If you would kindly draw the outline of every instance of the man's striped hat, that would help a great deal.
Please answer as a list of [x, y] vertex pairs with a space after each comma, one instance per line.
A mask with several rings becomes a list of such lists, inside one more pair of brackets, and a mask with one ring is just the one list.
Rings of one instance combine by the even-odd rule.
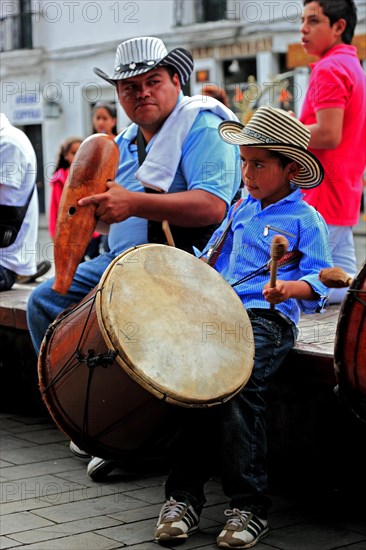
[[261, 106], [254, 114], [246, 126], [234, 121], [227, 121], [220, 123], [219, 130], [220, 137], [226, 142], [233, 144], [264, 148], [275, 151], [297, 162], [301, 167], [298, 175], [292, 181], [301, 188], [308, 189], [318, 186], [324, 178], [324, 169], [318, 159], [307, 149], [310, 139], [310, 131], [297, 119], [286, 111], [268, 106]]
[[176, 48], [169, 52], [161, 39], [154, 37], [138, 37], [123, 42], [117, 47], [116, 54], [115, 67], [113, 75], [109, 76], [99, 68], [94, 68], [94, 73], [115, 86], [117, 81], [136, 76], [147, 72], [157, 67], [166, 66], [172, 66], [177, 72], [179, 76], [181, 84], [184, 85], [189, 79], [193, 70], [193, 59], [191, 54], [183, 48]]

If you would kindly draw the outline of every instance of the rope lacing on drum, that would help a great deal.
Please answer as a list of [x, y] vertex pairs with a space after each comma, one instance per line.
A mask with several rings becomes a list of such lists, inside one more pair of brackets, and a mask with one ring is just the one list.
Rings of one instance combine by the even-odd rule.
[[347, 292], [354, 295], [354, 299], [360, 303], [365, 307], [366, 307], [366, 302], [360, 298], [359, 294], [365, 294], [366, 296], [366, 289], [363, 289], [349, 288]]
[[[87, 324], [89, 320], [91, 312], [95, 302], [96, 296], [97, 293], [87, 300], [69, 310], [56, 319], [51, 325], [48, 330], [48, 333], [52, 333], [57, 325], [68, 317], [73, 313], [77, 311], [82, 307], [91, 302], [90, 309], [88, 313], [87, 318], [85, 322], [77, 345], [75, 351], [71, 355], [66, 361], [57, 374], [50, 382], [47, 386], [43, 388], [42, 393], [44, 393], [51, 387], [67, 374], [74, 368], [76, 367], [78, 363], [82, 362], [83, 355], [80, 350], [80, 345], [86, 329]], [[70, 365], [70, 362], [76, 357], [77, 362]]]
[[[82, 302], [77, 306], [69, 310], [53, 323], [50, 330], [52, 332], [55, 326], [76, 311], [90, 303], [90, 307], [87, 315], [75, 350], [63, 365], [58, 373], [42, 391], [43, 394], [51, 387], [80, 363], [85, 363], [89, 369], [85, 395], [83, 419], [83, 424], [81, 434], [81, 440], [82, 442], [86, 433], [87, 435], [88, 413], [88, 406], [93, 373], [96, 366], [100, 366], [105, 367], [113, 362], [117, 354], [115, 350], [110, 350], [105, 354], [99, 353], [95, 355], [93, 350], [89, 349], [87, 357], [82, 353], [80, 348], [95, 302], [97, 294], [102, 291], [99, 288], [96, 293], [90, 298]], [[76, 362], [71, 361], [76, 358]]]

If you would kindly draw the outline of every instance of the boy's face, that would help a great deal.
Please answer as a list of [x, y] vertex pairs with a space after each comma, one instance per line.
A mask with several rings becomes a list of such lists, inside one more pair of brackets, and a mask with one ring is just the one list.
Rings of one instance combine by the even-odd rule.
[[245, 184], [250, 195], [261, 202], [263, 208], [280, 200], [290, 193], [290, 180], [298, 174], [299, 168], [296, 162], [291, 162], [284, 168], [279, 159], [273, 156], [269, 150], [260, 147], [240, 146], [240, 153], [242, 161], [242, 176]]
[[308, 54], [321, 57], [327, 53], [327, 51], [335, 45], [342, 43], [342, 36], [345, 26], [345, 20], [342, 19], [336, 22], [331, 26], [329, 18], [323, 13], [323, 8], [315, 1], [304, 6], [302, 17], [302, 24], [300, 29], [302, 40], [302, 46]]

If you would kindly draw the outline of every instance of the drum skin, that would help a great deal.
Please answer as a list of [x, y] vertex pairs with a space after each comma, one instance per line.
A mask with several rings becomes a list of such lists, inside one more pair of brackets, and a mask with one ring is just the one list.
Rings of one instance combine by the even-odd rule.
[[110, 136], [103, 134], [94, 134], [83, 141], [78, 150], [71, 165], [68, 177], [64, 187], [58, 212], [54, 245], [55, 275], [53, 290], [65, 295], [70, 286], [76, 270], [83, 256], [95, 229], [97, 222], [94, 213], [97, 206], [93, 205], [78, 207], [78, 200], [87, 196], [107, 191], [107, 181], [114, 180], [119, 164], [119, 150], [117, 145]]
[[339, 386], [339, 391], [353, 401], [352, 407], [363, 408], [364, 419], [366, 420], [366, 262], [353, 280], [346, 297], [342, 304], [337, 329], [335, 347], [335, 370]]
[[116, 258], [106, 270], [98, 286], [77, 307], [66, 312], [51, 325], [43, 341], [38, 366], [40, 387], [45, 403], [58, 426], [79, 446], [93, 455], [119, 460], [129, 453], [143, 449], [165, 433], [174, 407], [206, 407], [220, 404], [231, 398], [245, 385], [251, 373], [254, 360], [254, 343], [250, 321], [238, 296], [216, 271], [203, 262], [181, 250], [163, 245], [145, 245], [127, 251]]

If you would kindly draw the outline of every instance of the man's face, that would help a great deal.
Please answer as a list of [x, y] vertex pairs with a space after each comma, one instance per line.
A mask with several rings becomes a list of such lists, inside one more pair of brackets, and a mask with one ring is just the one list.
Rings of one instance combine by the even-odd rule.
[[147, 138], [149, 139], [157, 132], [176, 105], [180, 91], [180, 83], [177, 73], [171, 78], [166, 69], [162, 68], [157, 68], [140, 75], [122, 80], [117, 82], [117, 92], [120, 103], [129, 118], [134, 122], [139, 125]]
[[307, 53], [311, 55], [315, 55], [321, 57], [327, 53], [327, 51], [335, 45], [342, 42], [337, 22], [336, 22], [331, 26], [329, 18], [324, 14], [323, 9], [315, 0], [304, 6], [302, 17], [302, 24], [300, 29], [302, 38], [302, 44]]

